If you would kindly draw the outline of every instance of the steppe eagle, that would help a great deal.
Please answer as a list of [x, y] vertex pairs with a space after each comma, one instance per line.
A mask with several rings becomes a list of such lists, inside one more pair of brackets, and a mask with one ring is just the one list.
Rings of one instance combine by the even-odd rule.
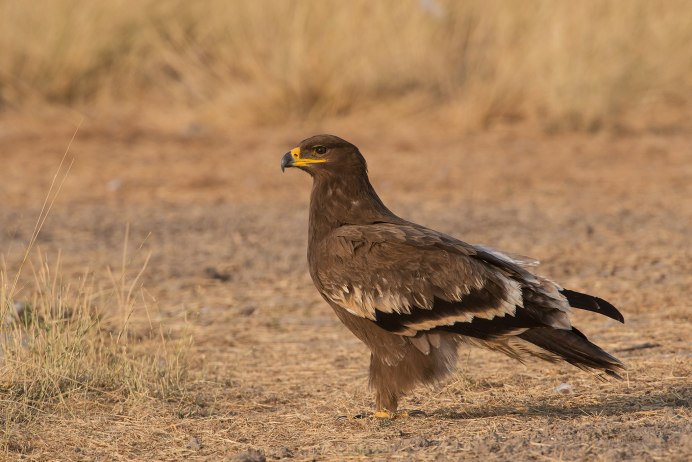
[[613, 306], [601, 298], [565, 289], [551, 281], [530, 271], [535, 262], [479, 245], [473, 245], [398, 217], [384, 205], [368, 179], [366, 162], [356, 146], [336, 136], [318, 135], [307, 139], [282, 157], [281, 168], [296, 167], [309, 173], [313, 179], [309, 216], [308, 253], [309, 271], [317, 289], [339, 318], [371, 351], [369, 383], [375, 392], [377, 417], [396, 416], [399, 398], [418, 384], [434, 384], [455, 368], [458, 343], [466, 341], [493, 349], [520, 360], [533, 356], [552, 361], [561, 359], [583, 369], [599, 370], [617, 378], [624, 367], [620, 361], [589, 341], [586, 336], [571, 324], [568, 315], [572, 308], [587, 309], [624, 323], [623, 315]]

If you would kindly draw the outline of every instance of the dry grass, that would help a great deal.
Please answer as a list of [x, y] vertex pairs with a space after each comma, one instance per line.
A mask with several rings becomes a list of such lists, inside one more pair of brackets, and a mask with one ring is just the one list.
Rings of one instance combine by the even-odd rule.
[[[688, 1], [422, 1], [240, 0], [172, 1], [0, 0], [0, 152], [3, 158], [0, 221], [0, 460], [219, 460], [255, 448], [271, 459], [326, 460], [691, 460], [692, 454], [690, 315], [692, 191], [689, 130], [692, 111], [692, 5]], [[279, 177], [278, 157], [302, 138], [319, 131], [336, 133], [356, 142], [369, 160], [374, 184], [387, 203], [404, 216], [462, 238], [537, 257], [542, 273], [572, 288], [597, 293], [621, 308], [628, 322], [623, 326], [582, 313], [575, 324], [628, 365], [627, 381], [600, 383], [568, 366], [522, 365], [481, 350], [463, 350], [460, 372], [436, 390], [415, 390], [402, 407], [426, 411], [426, 417], [390, 422], [350, 418], [373, 408], [366, 388], [368, 351], [337, 322], [313, 288], [304, 262], [309, 179], [295, 171]], [[51, 176], [62, 155], [54, 149], [73, 134], [64, 107], [88, 116], [71, 152], [77, 158], [66, 181]], [[550, 132], [646, 129], [627, 136], [552, 135], [523, 129], [531, 125]], [[568, 381], [576, 393], [559, 396], [553, 388]], [[521, 129], [477, 130], [518, 121]]]
[[[684, 134], [622, 136], [532, 135], [520, 130], [456, 136], [429, 122], [382, 130], [358, 120], [328, 128], [355, 141], [367, 156], [374, 184], [387, 204], [403, 216], [472, 242], [480, 242], [541, 259], [540, 272], [570, 288], [592, 292], [613, 302], [627, 317], [623, 325], [588, 312], [575, 313], [575, 324], [595, 342], [622, 359], [629, 366], [626, 381], [601, 382], [571, 366], [534, 363], [524, 366], [500, 355], [474, 348], [463, 348], [458, 373], [434, 390], [418, 389], [402, 402], [403, 409], [424, 411], [426, 416], [390, 422], [351, 417], [373, 410], [373, 396], [366, 390], [368, 350], [341, 325], [314, 289], [307, 270], [305, 255], [309, 178], [300, 172], [279, 173], [280, 155], [306, 134], [295, 129], [255, 131], [191, 137], [111, 128], [100, 131], [86, 122], [70, 150], [77, 159], [36, 242], [41, 249], [24, 272], [14, 296], [3, 295], [5, 302], [25, 302], [40, 315], [23, 324], [11, 308], [11, 338], [26, 337], [36, 349], [9, 343], [17, 361], [3, 366], [1, 380], [4, 455], [7, 460], [227, 460], [249, 449], [264, 451], [268, 460], [291, 457], [295, 460], [659, 460], [688, 462], [692, 454], [692, 408], [689, 288], [692, 283], [690, 135]], [[5, 275], [14, 275], [61, 152], [54, 149], [72, 134], [73, 127], [63, 120], [49, 126], [4, 118], [0, 141], [6, 168], [0, 187], [0, 246], [6, 258]], [[575, 393], [562, 396], [553, 389], [563, 381], [571, 384]], [[84, 267], [113, 269], [92, 271], [84, 278]], [[35, 400], [19, 392], [33, 389]], [[166, 359], [163, 378], [158, 357]]]
[[185, 108], [204, 124], [254, 123], [275, 124], [290, 119], [316, 119], [324, 116], [373, 111], [399, 117], [416, 111], [439, 112], [443, 120], [462, 128], [486, 127], [499, 121], [530, 121], [550, 129], [586, 129], [632, 127], [663, 129], [688, 127], [692, 105], [692, 8], [688, 1], [651, 2], [646, 0], [563, 2], [532, 0], [527, 2], [414, 0], [364, 1], [281, 0], [184, 2], [59, 0], [45, 3], [4, 0], [0, 1], [0, 106], [18, 109], [51, 103], [101, 112], [124, 106], [168, 116], [173, 108]]
[[53, 418], [74, 418], [84, 412], [93, 413], [94, 407], [119, 404], [128, 408], [152, 402], [184, 399], [186, 366], [184, 342], [171, 340], [153, 312], [155, 305], [142, 286], [141, 279], [149, 257], [144, 258], [139, 269], [133, 270], [131, 266], [140, 256], [129, 257], [127, 233], [120, 268], [107, 270], [109, 285], [103, 286], [91, 271], [87, 270], [76, 276], [64, 277], [61, 270], [60, 252], [49, 257], [34, 248], [60, 189], [55, 180], [64, 175], [59, 167], [20, 262], [11, 266], [17, 269], [13, 274], [8, 270], [4, 253], [0, 254], [0, 358], [0, 453], [9, 459], [15, 456], [30, 454], [45, 422]]
[[[99, 414], [99, 408], [117, 406], [128, 409], [150, 406], [157, 401], [164, 407], [166, 402], [184, 400], [186, 395], [186, 342], [172, 340], [159, 322], [152, 322], [150, 313], [133, 313], [146, 309], [147, 302], [131, 291], [140, 288], [135, 279], [129, 286], [98, 291], [89, 272], [69, 282], [62, 279], [58, 261], [52, 269], [46, 260], [41, 260], [33, 273], [33, 283], [24, 286], [12, 296], [6, 271], [0, 271], [0, 298], [3, 323], [0, 345], [0, 418], [2, 425], [0, 453], [11, 459], [10, 454], [31, 454], [40, 435], [45, 435], [44, 425], [54, 419], [74, 420], [78, 416]], [[145, 314], [149, 322], [139, 319]], [[138, 319], [131, 328], [132, 319]]]
[[[182, 350], [172, 342], [165, 340], [159, 326], [150, 325], [149, 352], [137, 346], [131, 337], [133, 332], [128, 324], [134, 310], [142, 302], [128, 295], [123, 306], [112, 291], [96, 292], [91, 276], [87, 273], [71, 282], [79, 285], [74, 288], [60, 276], [59, 263], [52, 269], [44, 259], [34, 271], [34, 284], [21, 290], [12, 297], [6, 271], [0, 272], [3, 328], [0, 350], [2, 355], [0, 365], [3, 433], [2, 451], [17, 443], [13, 440], [18, 437], [15, 426], [25, 424], [51, 410], [70, 413], [70, 409], [64, 404], [73, 396], [101, 395], [117, 401], [139, 396], [165, 398], [182, 392], [185, 372]], [[114, 301], [127, 314], [115, 316]]]

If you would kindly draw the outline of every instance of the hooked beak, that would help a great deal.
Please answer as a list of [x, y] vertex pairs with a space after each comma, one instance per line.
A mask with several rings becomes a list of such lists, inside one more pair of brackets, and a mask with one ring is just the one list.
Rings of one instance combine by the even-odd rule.
[[299, 147], [296, 147], [282, 157], [281, 164], [282, 173], [286, 168], [295, 167], [303, 167], [311, 164], [322, 163], [328, 162], [326, 159], [301, 158], [301, 151]]
[[282, 157], [281, 162], [281, 168], [282, 172], [288, 167], [293, 167], [293, 159], [290, 152], [288, 152]]

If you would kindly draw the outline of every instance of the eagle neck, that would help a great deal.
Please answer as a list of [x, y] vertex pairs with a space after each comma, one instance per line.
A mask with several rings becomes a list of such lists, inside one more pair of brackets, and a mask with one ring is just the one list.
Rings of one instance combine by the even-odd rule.
[[361, 175], [315, 176], [311, 195], [309, 223], [309, 245], [318, 242], [333, 230], [343, 225], [360, 225], [378, 222], [390, 222], [398, 218], [385, 206], [370, 183], [366, 173]]

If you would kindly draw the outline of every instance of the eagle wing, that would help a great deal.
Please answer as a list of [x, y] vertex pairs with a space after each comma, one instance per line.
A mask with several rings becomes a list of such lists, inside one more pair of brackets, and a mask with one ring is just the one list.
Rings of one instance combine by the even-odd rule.
[[524, 268], [531, 264], [485, 247], [471, 245], [441, 233], [413, 224], [378, 223], [367, 225], [347, 225], [337, 228], [319, 244], [313, 272], [323, 297], [354, 315], [371, 320], [383, 329], [400, 335], [413, 337], [419, 333], [438, 330], [448, 331], [484, 340], [491, 340], [510, 335], [516, 335], [530, 328], [549, 327], [569, 330], [571, 326], [566, 313], [570, 310], [567, 298], [560, 293], [561, 288], [550, 281], [534, 275]]

